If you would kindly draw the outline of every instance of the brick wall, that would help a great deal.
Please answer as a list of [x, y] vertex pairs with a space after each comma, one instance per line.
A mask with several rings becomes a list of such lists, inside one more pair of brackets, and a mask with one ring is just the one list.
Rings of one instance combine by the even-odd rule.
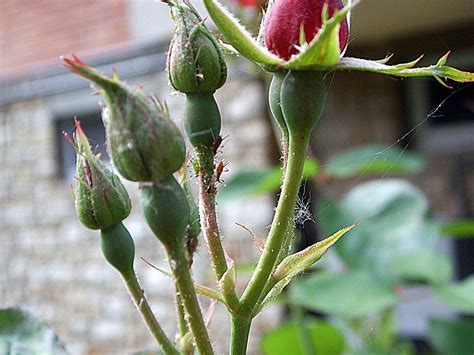
[[129, 37], [126, 19], [126, 3], [122, 0], [37, 0], [33, 1], [23, 0], [4, 0], [0, 5], [0, 76], [21, 73], [27, 70], [37, 69], [52, 61], [56, 64], [58, 57], [72, 51], [76, 52], [93, 51], [109, 46], [125, 42]]

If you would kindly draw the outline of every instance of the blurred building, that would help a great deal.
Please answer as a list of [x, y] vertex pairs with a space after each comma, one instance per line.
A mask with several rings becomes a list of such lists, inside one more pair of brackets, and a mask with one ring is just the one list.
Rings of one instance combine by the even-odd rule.
[[[76, 1], [42, 0], [35, 1], [7, 0], [0, 3], [0, 231], [0, 305], [20, 304], [47, 321], [74, 354], [103, 354], [153, 348], [153, 341], [142, 325], [117, 275], [101, 258], [96, 233], [85, 230], [76, 219], [69, 187], [74, 181], [74, 153], [63, 138], [61, 131], [72, 132], [72, 116], [77, 115], [99, 150], [103, 150], [105, 139], [96, 96], [92, 96], [89, 84], [61, 67], [58, 57], [73, 52], [103, 72], [110, 73], [113, 66], [129, 84], [144, 84], [146, 90], [167, 101], [173, 118], [180, 121], [183, 98], [170, 93], [164, 68], [171, 24], [166, 6], [151, 0], [86, 0]], [[455, 93], [434, 115], [429, 115], [450, 93], [433, 81], [425, 79], [393, 80], [373, 74], [337, 73], [328, 77], [329, 99], [326, 111], [314, 138], [313, 149], [321, 160], [355, 145], [374, 142], [414, 149], [428, 156], [429, 164], [427, 171], [413, 178], [429, 197], [436, 215], [445, 218], [472, 216], [474, 211], [474, 94], [472, 85]], [[474, 10], [471, 0], [365, 1], [354, 13], [350, 55], [381, 59], [389, 52], [395, 53], [394, 61], [403, 62], [425, 53], [424, 63], [433, 63], [448, 50], [453, 50], [451, 65], [474, 70]], [[279, 160], [274, 147], [275, 141], [267, 117], [263, 81], [244, 60], [232, 60], [229, 83], [218, 94], [223, 116], [223, 135], [228, 135], [222, 157], [231, 161], [231, 173], [245, 167], [266, 168]], [[243, 263], [255, 259], [257, 254], [247, 235], [233, 223], [243, 223], [262, 237], [271, 220], [273, 201], [269, 196], [242, 202], [221, 204], [219, 215], [229, 254]], [[171, 282], [137, 259], [137, 268], [153, 307], [170, 335], [175, 329]], [[137, 242], [137, 254], [162, 267], [166, 267], [163, 253], [140, 217], [140, 210], [134, 206], [132, 216], [125, 222]], [[217, 310], [212, 329], [220, 354], [228, 339], [228, 328], [225, 313]], [[205, 248], [201, 247], [195, 278], [212, 285]], [[253, 330], [257, 334], [277, 323], [279, 312], [270, 310], [258, 318]], [[342, 196], [353, 183], [343, 181], [326, 192], [335, 197]], [[459, 253], [459, 274], [472, 272], [472, 261]], [[406, 323], [404, 330], [416, 337], [423, 337], [423, 326]], [[472, 257], [472, 245], [460, 249]], [[258, 348], [257, 339], [253, 337], [252, 351]], [[434, 305], [422, 305], [431, 313]], [[134, 184], [126, 184], [134, 192]]]

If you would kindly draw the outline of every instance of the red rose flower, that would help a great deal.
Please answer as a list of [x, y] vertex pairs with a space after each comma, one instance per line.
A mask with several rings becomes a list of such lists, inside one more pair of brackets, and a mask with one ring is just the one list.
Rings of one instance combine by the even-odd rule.
[[[276, 0], [267, 15], [265, 21], [265, 26], [264, 41], [267, 48], [282, 59], [289, 60], [292, 55], [299, 52], [297, 48], [300, 44], [300, 29], [303, 25], [306, 40], [309, 44], [322, 26], [322, 10], [324, 5], [327, 4], [329, 18], [333, 15], [335, 11], [341, 10], [344, 6], [341, 0]], [[339, 46], [342, 54], [348, 43], [349, 32], [347, 19], [340, 23], [339, 36]]]
[[261, 4], [260, 0], [236, 0], [239, 6], [246, 7], [256, 7]]

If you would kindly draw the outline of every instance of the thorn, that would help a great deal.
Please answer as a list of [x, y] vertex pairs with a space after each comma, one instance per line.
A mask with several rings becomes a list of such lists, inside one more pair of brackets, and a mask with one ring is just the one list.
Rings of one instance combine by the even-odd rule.
[[437, 64], [437, 66], [443, 66], [447, 62], [449, 55], [450, 57], [451, 51], [452, 50], [450, 50], [446, 52], [439, 60]]
[[264, 244], [263, 242], [259, 240], [255, 233], [245, 226], [239, 223], [234, 223], [237, 225], [242, 228], [249, 233], [252, 237], [253, 242], [256, 248], [261, 252], [263, 252], [264, 248]]
[[442, 85], [448, 89], [454, 89], [453, 87], [449, 85], [446, 81], [442, 80], [439, 76], [435, 75], [433, 77]]
[[393, 57], [395, 55], [392, 53], [388, 53], [386, 57], [380, 60], [378, 60], [376, 61], [380, 64], [385, 64], [389, 62]]

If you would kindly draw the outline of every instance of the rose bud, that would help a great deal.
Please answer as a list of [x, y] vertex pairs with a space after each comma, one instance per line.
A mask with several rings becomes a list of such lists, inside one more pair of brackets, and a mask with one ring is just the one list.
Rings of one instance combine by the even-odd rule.
[[170, 248], [179, 243], [184, 243], [185, 233], [188, 226], [189, 218], [189, 208], [187, 199], [183, 189], [172, 175], [167, 181], [153, 182], [148, 182], [140, 184], [140, 203], [146, 220], [151, 229], [164, 246]]
[[76, 150], [77, 156], [77, 183], [74, 191], [76, 212], [81, 223], [88, 228], [93, 229], [106, 229], [121, 222], [129, 215], [131, 208], [131, 202], [127, 192], [118, 177], [112, 172], [100, 161], [99, 157], [93, 154], [89, 142], [80, 125], [79, 121], [75, 120], [76, 130], [74, 137], [74, 141], [66, 135], [66, 137]]
[[[276, 0], [266, 16], [265, 21], [264, 43], [268, 49], [282, 59], [289, 60], [291, 56], [299, 53], [299, 49], [304, 43], [301, 43], [303, 38], [306, 43], [310, 43], [321, 28], [323, 23], [323, 8], [327, 5], [328, 17], [333, 16], [334, 12], [344, 8], [342, 0]], [[349, 31], [347, 18], [339, 24], [339, 47], [340, 53], [343, 53], [348, 44]]]
[[167, 108], [155, 99], [148, 98], [139, 89], [133, 90], [119, 80], [116, 74], [111, 78], [104, 76], [94, 69], [86, 65], [73, 55], [73, 59], [63, 59], [67, 68], [83, 77], [92, 81], [99, 85], [102, 89], [105, 105], [102, 115], [107, 135], [109, 153], [115, 166], [122, 176], [131, 181], [154, 181], [168, 178], [181, 167], [185, 158], [185, 145], [183, 137], [174, 123], [170, 120]]
[[214, 92], [225, 83], [227, 76], [227, 68], [221, 51], [217, 42], [204, 24], [203, 21], [195, 11], [187, 5], [169, 2], [175, 25], [173, 36], [168, 55], [168, 70], [170, 82], [174, 89], [184, 93], [207, 92]]

